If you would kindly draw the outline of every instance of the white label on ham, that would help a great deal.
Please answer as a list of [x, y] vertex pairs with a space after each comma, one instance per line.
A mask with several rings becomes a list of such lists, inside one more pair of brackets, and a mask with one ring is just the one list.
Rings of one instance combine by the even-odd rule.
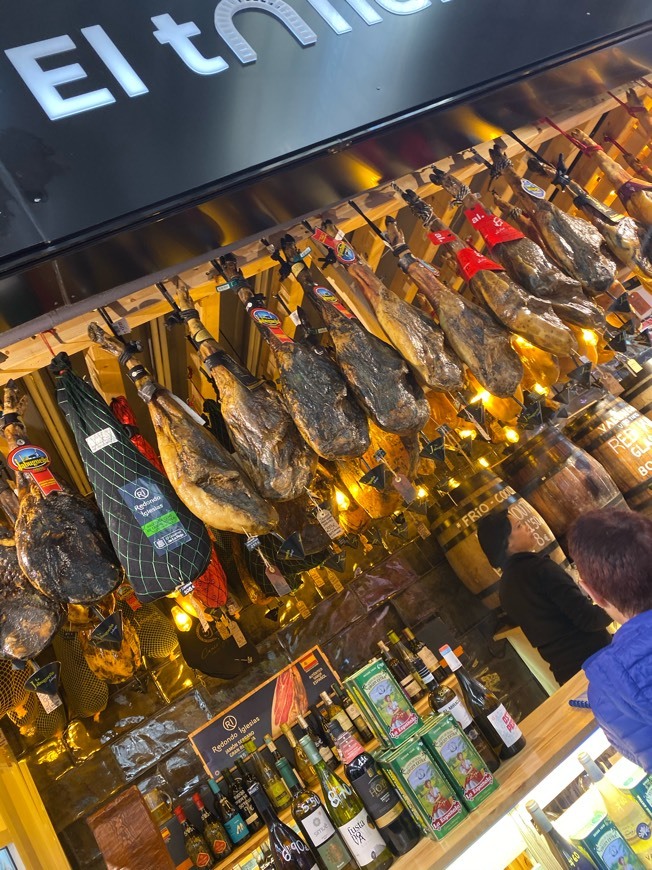
[[37, 697], [46, 713], [49, 714], [62, 705], [62, 699], [57, 695], [50, 695], [43, 693], [36, 693]]
[[318, 509], [315, 514], [315, 517], [326, 533], [333, 541], [345, 534], [344, 530], [339, 525], [333, 516], [328, 510], [322, 509]]
[[92, 453], [96, 453], [100, 450], [118, 441], [116, 434], [113, 429], [109, 427], [92, 434], [86, 437], [86, 442]]

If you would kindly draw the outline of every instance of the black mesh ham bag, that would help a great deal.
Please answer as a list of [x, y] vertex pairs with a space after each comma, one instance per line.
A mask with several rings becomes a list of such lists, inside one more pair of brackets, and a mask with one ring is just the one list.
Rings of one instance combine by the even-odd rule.
[[144, 602], [160, 598], [179, 586], [194, 580], [206, 570], [211, 554], [211, 541], [203, 525], [179, 499], [166, 477], [151, 465], [134, 446], [122, 425], [96, 390], [72, 371], [67, 355], [61, 353], [50, 366], [57, 378], [57, 400], [72, 430], [98, 505], [108, 528], [113, 546], [138, 599]]

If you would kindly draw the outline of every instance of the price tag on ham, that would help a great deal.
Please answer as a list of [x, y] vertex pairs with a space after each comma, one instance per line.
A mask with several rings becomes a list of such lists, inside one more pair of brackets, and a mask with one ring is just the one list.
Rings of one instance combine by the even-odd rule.
[[122, 614], [119, 610], [104, 619], [92, 632], [90, 639], [93, 645], [103, 650], [116, 651], [120, 650], [123, 639], [123, 625]]
[[504, 271], [503, 267], [472, 248], [467, 247], [455, 252], [460, 273], [467, 281], [480, 271], [486, 270], [497, 271]]
[[291, 589], [285, 578], [276, 566], [268, 562], [265, 570], [265, 574], [279, 596], [285, 595], [290, 593]]
[[355, 263], [357, 258], [353, 250], [344, 239], [336, 239], [329, 235], [323, 230], [318, 228], [313, 233], [312, 238], [319, 242], [326, 247], [332, 250], [337, 260], [345, 265], [349, 265]]
[[404, 475], [398, 474], [394, 474], [392, 482], [393, 486], [407, 504], [409, 504], [415, 500], [417, 496], [416, 490], [412, 483]]
[[435, 245], [447, 244], [457, 240], [457, 236], [451, 231], [447, 229], [430, 232], [428, 234], [429, 240]]
[[486, 212], [482, 205], [476, 204], [473, 208], [464, 210], [464, 213], [468, 221], [480, 233], [487, 244], [493, 247], [497, 244], [524, 238], [524, 234], [499, 217]]
[[282, 343], [292, 343], [292, 339], [282, 330], [281, 323], [278, 317], [272, 312], [267, 309], [259, 308], [255, 308], [250, 311], [250, 315], [256, 324], [261, 327], [265, 328], [271, 332], [278, 341]]
[[344, 530], [339, 525], [333, 516], [330, 511], [320, 508], [315, 511], [315, 517], [331, 540], [336, 540], [345, 534]]
[[15, 448], [8, 454], [7, 461], [10, 467], [17, 471], [30, 475], [44, 495], [54, 491], [61, 491], [61, 487], [49, 470], [50, 464], [50, 459], [46, 451], [39, 447], [27, 444]]
[[313, 292], [318, 298], [321, 301], [327, 302], [342, 314], [349, 319], [355, 319], [353, 314], [346, 309], [334, 293], [328, 288], [320, 286], [316, 286], [312, 288]]

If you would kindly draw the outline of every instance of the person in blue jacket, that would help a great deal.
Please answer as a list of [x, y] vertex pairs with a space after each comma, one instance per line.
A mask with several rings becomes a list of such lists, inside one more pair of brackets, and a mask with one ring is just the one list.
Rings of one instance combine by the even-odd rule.
[[652, 772], [652, 519], [633, 512], [606, 509], [585, 514], [577, 519], [569, 535], [569, 552], [579, 572], [581, 585], [597, 604], [621, 624], [610, 645], [592, 656], [583, 664], [589, 681], [588, 700], [596, 719], [615, 749], [648, 772]]

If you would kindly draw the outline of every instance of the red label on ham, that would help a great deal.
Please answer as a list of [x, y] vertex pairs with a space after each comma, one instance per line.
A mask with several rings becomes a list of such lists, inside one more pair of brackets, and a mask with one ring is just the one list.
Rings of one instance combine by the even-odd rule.
[[462, 276], [467, 280], [473, 277], [477, 272], [485, 270], [498, 271], [504, 271], [503, 267], [472, 248], [468, 247], [456, 252], [459, 270]]
[[435, 245], [447, 244], [456, 240], [457, 236], [450, 230], [447, 229], [430, 232], [428, 234], [429, 240]]
[[472, 208], [466, 209], [464, 213], [467, 219], [474, 228], [480, 233], [487, 244], [493, 247], [497, 244], [524, 238], [524, 234], [499, 217], [486, 212], [482, 205], [477, 204]]

